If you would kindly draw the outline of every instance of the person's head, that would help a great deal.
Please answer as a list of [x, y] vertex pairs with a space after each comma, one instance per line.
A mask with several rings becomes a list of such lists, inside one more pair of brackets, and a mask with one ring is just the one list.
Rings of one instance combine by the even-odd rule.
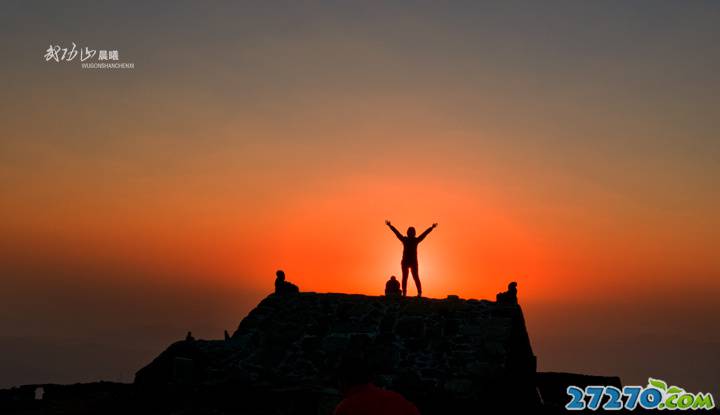
[[393, 274], [390, 278], [390, 280], [396, 280], [396, 278]]
[[517, 284], [517, 282], [511, 282], [510, 284], [509, 282], [508, 289], [509, 291], [513, 291], [516, 290]]
[[285, 274], [283, 270], [277, 270], [276, 273], [276, 278], [281, 281], [284, 281], [285, 279]]
[[337, 376], [338, 386], [341, 392], [345, 392], [352, 387], [369, 383], [371, 376], [366, 362], [358, 356], [351, 355], [343, 357], [337, 369]]
[[413, 228], [412, 226], [407, 229], [407, 236], [412, 237], [414, 237], [416, 235], [416, 231], [414, 227]]

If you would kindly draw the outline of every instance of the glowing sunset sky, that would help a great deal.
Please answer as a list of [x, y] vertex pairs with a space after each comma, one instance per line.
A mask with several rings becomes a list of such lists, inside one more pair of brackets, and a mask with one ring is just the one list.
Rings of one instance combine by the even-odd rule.
[[[655, 376], [683, 386], [718, 393], [720, 350], [720, 191], [720, 2], [513, 2], [403, 3], [399, 4], [222, 4], [178, 3], [172, 9], [144, 3], [3, 3], [0, 18], [2, 99], [0, 107], [0, 311], [0, 387], [29, 382], [131, 379], [134, 371], [191, 328], [198, 337], [218, 338], [272, 289], [273, 273], [279, 267], [304, 290], [379, 294], [389, 274], [399, 274], [401, 246], [383, 223], [388, 218], [402, 231], [412, 224], [421, 231], [435, 221], [440, 225], [420, 246], [420, 269], [425, 296], [490, 298], [516, 279], [540, 370], [620, 375], [627, 384]], [[119, 50], [120, 61], [136, 63], [134, 70], [82, 70], [79, 63], [44, 62], [43, 54], [50, 44]]]

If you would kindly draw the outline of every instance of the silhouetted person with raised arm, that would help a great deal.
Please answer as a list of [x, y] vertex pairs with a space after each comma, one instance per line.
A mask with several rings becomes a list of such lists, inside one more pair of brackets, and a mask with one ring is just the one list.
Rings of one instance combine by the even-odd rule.
[[402, 288], [403, 296], [407, 296], [407, 285], [408, 271], [412, 272], [412, 275], [415, 282], [419, 298], [422, 292], [418, 269], [417, 246], [437, 225], [436, 222], [417, 237], [416, 232], [414, 227], [409, 227], [406, 236], [402, 235], [391, 223], [389, 220], [385, 220], [388, 226], [403, 244], [403, 254], [401, 262], [402, 276]]

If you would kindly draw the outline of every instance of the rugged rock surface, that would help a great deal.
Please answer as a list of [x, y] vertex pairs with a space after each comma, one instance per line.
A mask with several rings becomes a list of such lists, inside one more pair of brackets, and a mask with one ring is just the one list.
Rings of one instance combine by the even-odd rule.
[[83, 415], [88, 414], [110, 414], [108, 415], [135, 413], [138, 406], [135, 397], [133, 385], [113, 382], [96, 382], [65, 385], [53, 384], [39, 384], [25, 385], [8, 389], [0, 390], [0, 415], [63, 414]]
[[[5, 414], [270, 414], [330, 414], [341, 398], [335, 379], [337, 365], [344, 355], [362, 356], [373, 373], [375, 384], [400, 392], [416, 404], [424, 415], [481, 413], [492, 414], [526, 413], [549, 414], [565, 413], [567, 385], [602, 384], [620, 386], [620, 379], [563, 373], [535, 373], [535, 362], [520, 306], [479, 300], [463, 300], [453, 296], [443, 299], [392, 298], [339, 294], [301, 293], [283, 296], [269, 295], [243, 320], [232, 337], [226, 332], [223, 340], [197, 340], [190, 336], [173, 344], [148, 365], [137, 372], [134, 385], [105, 382], [70, 385], [29, 385], [0, 391], [0, 413]], [[39, 387], [43, 389], [43, 400], [36, 399]]]
[[567, 387], [572, 385], [582, 388], [592, 385], [600, 385], [613, 386], [622, 389], [621, 381], [619, 377], [615, 377], [595, 376], [569, 373], [555, 372], [544, 372], [536, 374], [536, 383], [538, 392], [543, 405], [547, 411], [554, 409], [558, 412], [562, 412], [569, 399], [567, 392]]
[[400, 392], [417, 405], [423, 414], [476, 412], [481, 408], [530, 408], [539, 405], [535, 384], [535, 361], [520, 306], [479, 300], [465, 300], [452, 296], [446, 299], [373, 297], [361, 295], [302, 293], [284, 296], [269, 295], [241, 322], [233, 335], [227, 340], [194, 340], [177, 342], [136, 374], [135, 385], [148, 396], [163, 399], [181, 396], [203, 407], [217, 405], [226, 409], [243, 408], [244, 413], [280, 413], [329, 414], [340, 399], [335, 380], [335, 371], [343, 354], [362, 355], [373, 373], [375, 384]]

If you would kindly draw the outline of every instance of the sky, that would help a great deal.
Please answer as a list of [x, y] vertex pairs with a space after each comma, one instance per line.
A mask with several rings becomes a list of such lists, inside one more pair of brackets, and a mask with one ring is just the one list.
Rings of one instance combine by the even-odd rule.
[[[0, 281], [0, 388], [27, 383], [108, 380], [132, 381], [133, 373], [189, 330], [200, 338], [222, 338], [271, 290], [276, 268], [306, 291], [380, 294], [389, 275], [400, 273], [401, 246], [384, 224], [387, 218], [400, 229], [440, 224], [420, 246], [420, 272], [424, 295], [490, 299], [516, 280], [539, 370], [621, 376], [625, 384], [644, 384], [651, 375], [690, 390], [717, 392], [720, 378], [720, 254], [720, 192], [716, 191], [720, 170], [720, 4], [713, 1], [396, 2], [174, 2], [172, 6], [141, 2], [8, 2], [0, 6]], [[79, 62], [45, 61], [50, 45], [82, 48], [118, 51], [120, 62], [134, 63], [134, 69], [83, 69]]]

